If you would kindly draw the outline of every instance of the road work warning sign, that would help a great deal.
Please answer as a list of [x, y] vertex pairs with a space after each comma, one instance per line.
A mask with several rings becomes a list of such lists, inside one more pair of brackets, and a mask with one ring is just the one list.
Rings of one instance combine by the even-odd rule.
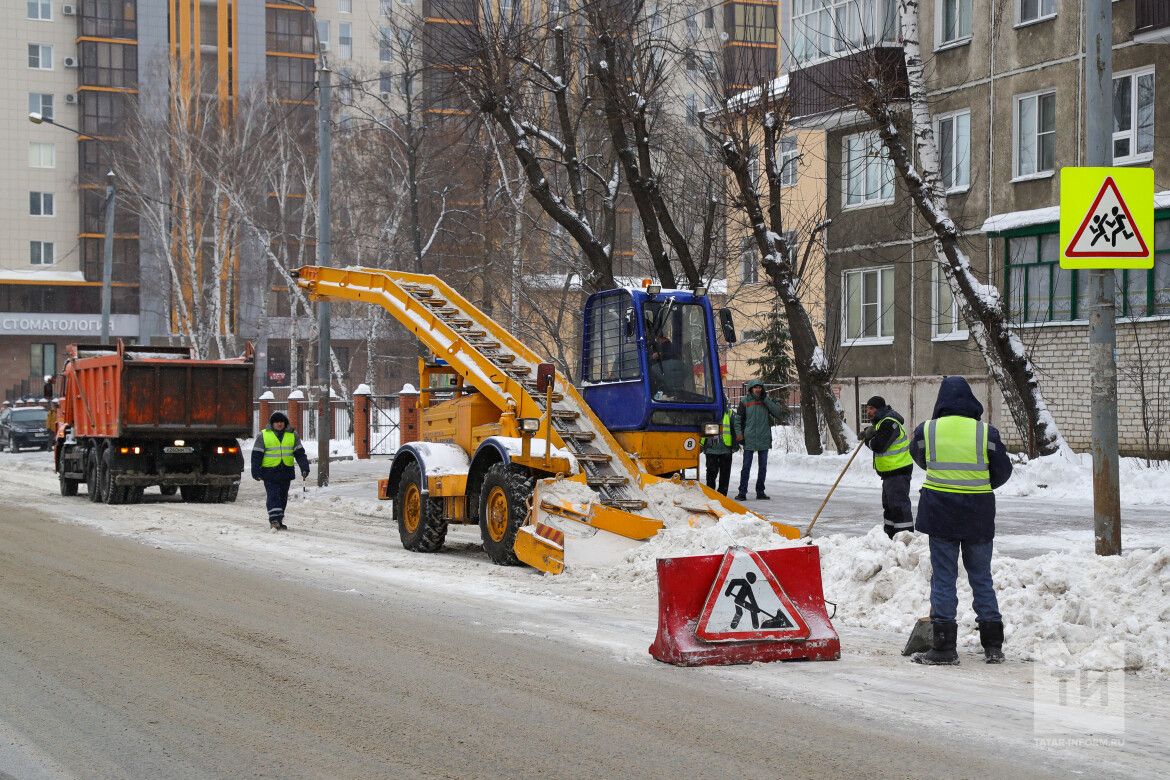
[[1061, 251], [1060, 266], [1067, 269], [1148, 269], [1153, 267], [1154, 205], [1154, 178], [1152, 168], [1104, 168], [1066, 167], [1061, 169], [1061, 199], [1060, 222]]
[[777, 639], [787, 640], [808, 638], [810, 632], [799, 612], [759, 554], [744, 547], [731, 547], [725, 554], [696, 626], [696, 638], [710, 642]]

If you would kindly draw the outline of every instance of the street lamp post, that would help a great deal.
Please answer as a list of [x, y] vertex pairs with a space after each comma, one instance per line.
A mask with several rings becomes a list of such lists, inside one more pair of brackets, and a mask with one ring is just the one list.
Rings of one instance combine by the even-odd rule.
[[[111, 169], [106, 176], [107, 183], [104, 206], [105, 229], [103, 243], [103, 263], [101, 301], [101, 344], [110, 345], [110, 330], [113, 248], [116, 192], [115, 175]], [[29, 121], [34, 124], [47, 123], [83, 137], [81, 132], [75, 129], [61, 124], [36, 112], [28, 114]], [[100, 139], [94, 139], [101, 143]]]

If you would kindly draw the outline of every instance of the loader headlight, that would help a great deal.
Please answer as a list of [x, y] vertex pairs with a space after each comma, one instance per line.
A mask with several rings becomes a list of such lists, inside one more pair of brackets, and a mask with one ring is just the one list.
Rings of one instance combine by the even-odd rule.
[[534, 433], [538, 431], [540, 427], [540, 418], [520, 418], [518, 422], [521, 432], [526, 433]]
[[651, 284], [646, 286], [646, 291], [650, 296], [654, 296], [660, 293], [662, 289], [661, 284]]
[[721, 430], [721, 425], [718, 423], [706, 423], [703, 428], [703, 432], [704, 436], [715, 436], [720, 434]]

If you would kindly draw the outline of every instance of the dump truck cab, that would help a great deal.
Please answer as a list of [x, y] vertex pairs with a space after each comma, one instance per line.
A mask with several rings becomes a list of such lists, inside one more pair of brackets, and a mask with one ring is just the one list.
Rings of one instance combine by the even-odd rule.
[[709, 297], [684, 290], [661, 290], [653, 286], [617, 289], [591, 294], [585, 305], [580, 375], [583, 395], [592, 410], [627, 451], [635, 455], [646, 472], [660, 476], [698, 466], [699, 442], [705, 425], [721, 421], [723, 393], [715, 334], [715, 324]]

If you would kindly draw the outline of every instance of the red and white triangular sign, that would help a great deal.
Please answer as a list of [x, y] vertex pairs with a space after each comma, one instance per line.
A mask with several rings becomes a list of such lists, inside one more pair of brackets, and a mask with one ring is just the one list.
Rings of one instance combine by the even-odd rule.
[[724, 556], [696, 626], [696, 638], [709, 642], [806, 639], [810, 634], [808, 626], [773, 574], [757, 552], [743, 547], [730, 547]]
[[1106, 178], [1100, 190], [1065, 251], [1064, 256], [1070, 258], [1114, 258], [1149, 257], [1148, 244], [1135, 223], [1128, 207], [1112, 176]]

